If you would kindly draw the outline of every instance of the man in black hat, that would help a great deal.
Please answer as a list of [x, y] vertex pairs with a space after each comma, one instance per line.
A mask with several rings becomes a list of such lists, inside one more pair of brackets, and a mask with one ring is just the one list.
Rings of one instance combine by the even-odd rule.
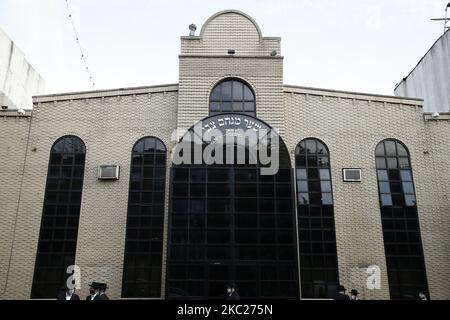
[[97, 283], [97, 287], [96, 292], [97, 293], [93, 299], [94, 300], [110, 300], [108, 296], [107, 296], [105, 292], [107, 288], [108, 288], [106, 283]]
[[61, 288], [57, 296], [57, 300], [80, 300], [79, 296], [76, 294], [74, 289], [69, 289], [66, 287], [61, 287]]
[[338, 285], [336, 291], [337, 291], [336, 294], [333, 299], [336, 300], [350, 300], [349, 296], [344, 292], [346, 292], [346, 288], [342, 285]]
[[97, 282], [93, 282], [88, 286], [90, 287], [89, 292], [90, 293], [86, 298], [86, 300], [94, 300], [95, 296], [97, 295], [96, 290], [97, 289], [99, 284]]
[[356, 289], [352, 289], [351, 291], [350, 300], [360, 300], [360, 298], [358, 296], [358, 291]]
[[227, 287], [227, 293], [226, 300], [240, 300], [240, 295], [236, 292], [234, 284], [229, 284]]

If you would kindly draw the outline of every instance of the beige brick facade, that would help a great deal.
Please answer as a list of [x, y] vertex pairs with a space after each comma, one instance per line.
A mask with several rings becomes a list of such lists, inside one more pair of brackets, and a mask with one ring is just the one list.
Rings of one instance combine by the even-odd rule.
[[[162, 140], [170, 151], [175, 144], [170, 137], [176, 128], [187, 128], [208, 115], [208, 102], [210, 91], [222, 79], [232, 77], [244, 79], [256, 93], [257, 116], [279, 131], [291, 154], [294, 163], [295, 147], [303, 139], [313, 137], [324, 141], [330, 150], [340, 280], [345, 286], [359, 289], [365, 299], [389, 299], [385, 258], [375, 164], [375, 146], [385, 138], [394, 138], [403, 142], [410, 152], [415, 183], [430, 294], [433, 299], [450, 299], [450, 282], [447, 276], [450, 271], [450, 202], [447, 169], [450, 165], [450, 122], [446, 114], [437, 120], [423, 114], [421, 100], [307, 88], [283, 85], [283, 58], [280, 54], [280, 38], [263, 38], [260, 29], [250, 17], [236, 11], [219, 12], [205, 23], [199, 37], [182, 37], [179, 84], [104, 91], [74, 93], [35, 97], [33, 114], [22, 115], [0, 112], [0, 192], [1, 196], [0, 217], [0, 299], [28, 299], [30, 295], [42, 212], [50, 149], [57, 139], [65, 135], [76, 135], [86, 143], [86, 163], [76, 260], [82, 271], [82, 294], [87, 292], [87, 283], [93, 280], [103, 280], [109, 284], [109, 296], [120, 299], [122, 278], [131, 152], [134, 143], [144, 136], [155, 136]], [[365, 277], [359, 271], [371, 265], [380, 266], [382, 273], [382, 289], [371, 291], [364, 289]], [[121, 166], [120, 180], [108, 183], [97, 181], [96, 170], [100, 164], [116, 164]], [[363, 182], [356, 185], [342, 182], [342, 168], [362, 168]], [[167, 170], [166, 199], [165, 244], [168, 232], [167, 219], [169, 192], [169, 170]], [[163, 258], [162, 293], [164, 298], [165, 263]], [[233, 57], [227, 54], [228, 49], [237, 50]], [[167, 168], [172, 165], [168, 156]]]

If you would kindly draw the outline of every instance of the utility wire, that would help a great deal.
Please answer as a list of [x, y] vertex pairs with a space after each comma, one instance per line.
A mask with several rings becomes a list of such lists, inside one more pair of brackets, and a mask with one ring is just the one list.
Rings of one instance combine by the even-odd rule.
[[77, 31], [73, 18], [72, 12], [70, 8], [69, 0], [65, 0], [68, 14], [68, 17], [72, 26], [73, 32], [75, 37], [76, 43], [79, 49], [81, 56], [81, 60], [85, 68], [87, 75], [88, 73], [89, 80], [93, 88], [96, 89], [96, 84], [93, 77], [87, 62], [86, 57], [86, 56], [82, 47], [78, 31]]

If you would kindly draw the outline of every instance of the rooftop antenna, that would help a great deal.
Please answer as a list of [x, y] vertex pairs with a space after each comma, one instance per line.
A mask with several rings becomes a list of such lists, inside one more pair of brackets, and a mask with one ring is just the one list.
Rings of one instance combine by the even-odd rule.
[[440, 18], [430, 19], [433, 21], [444, 21], [444, 35], [449, 28], [450, 30], [450, 26], [448, 26], [450, 19], [449, 14], [450, 2], [449, 2], [446, 7], [445, 10], [445, 16], [444, 18]]

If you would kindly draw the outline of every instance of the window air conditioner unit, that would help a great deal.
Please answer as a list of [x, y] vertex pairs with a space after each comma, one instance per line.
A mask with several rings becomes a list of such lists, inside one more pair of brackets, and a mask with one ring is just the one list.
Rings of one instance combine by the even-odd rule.
[[120, 166], [114, 165], [100, 165], [98, 168], [98, 179], [101, 180], [119, 180]]
[[343, 178], [344, 182], [361, 182], [362, 180], [362, 170], [360, 169], [343, 169]]

